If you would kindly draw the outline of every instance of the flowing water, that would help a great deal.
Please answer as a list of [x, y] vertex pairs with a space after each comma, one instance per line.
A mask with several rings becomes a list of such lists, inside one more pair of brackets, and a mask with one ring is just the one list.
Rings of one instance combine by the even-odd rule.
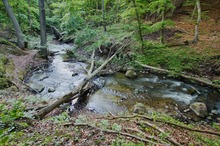
[[[144, 72], [138, 72], [138, 78], [132, 80], [125, 77], [123, 73], [117, 73], [113, 75], [102, 77], [102, 80], [105, 80], [105, 85], [93, 94], [89, 98], [86, 108], [90, 110], [95, 112], [102, 113], [110, 112], [115, 113], [124, 112], [131, 109], [138, 102], [143, 103], [148, 109], [148, 110], [152, 109], [157, 110], [163, 112], [167, 111], [167, 113], [173, 111], [167, 110], [177, 106], [181, 110], [187, 109], [190, 103], [197, 101], [201, 101], [205, 103], [208, 107], [209, 111], [213, 110], [217, 110], [220, 115], [220, 94], [210, 89], [192, 84], [188, 84], [181, 81], [175, 80], [170, 78], [166, 76], [160, 76], [151, 74]], [[72, 49], [73, 47], [69, 45], [65, 44], [61, 45], [57, 44], [52, 44], [48, 46], [50, 51], [57, 51], [57, 52], [52, 61], [47, 68], [42, 69], [34, 72], [28, 80], [29, 83], [34, 83], [41, 84], [45, 87], [43, 91], [37, 94], [40, 96], [51, 98], [57, 98], [62, 96], [74, 89], [86, 76], [86, 70], [87, 64], [80, 62], [63, 62], [62, 57], [66, 49]], [[56, 90], [53, 92], [47, 92], [52, 88]]]

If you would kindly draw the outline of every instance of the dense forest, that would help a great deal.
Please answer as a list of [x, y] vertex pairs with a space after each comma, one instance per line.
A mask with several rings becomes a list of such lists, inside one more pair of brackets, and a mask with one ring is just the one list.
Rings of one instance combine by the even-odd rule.
[[220, 1], [216, 0], [37, 0], [1, 0], [0, 5], [0, 145], [111, 145], [115, 146], [174, 145], [220, 145], [220, 32]]

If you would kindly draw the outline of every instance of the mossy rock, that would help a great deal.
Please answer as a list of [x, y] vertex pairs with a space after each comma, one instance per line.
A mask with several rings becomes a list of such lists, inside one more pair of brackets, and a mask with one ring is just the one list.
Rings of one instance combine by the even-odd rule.
[[9, 85], [9, 84], [8, 80], [5, 75], [5, 64], [7, 61], [7, 59], [4, 55], [0, 54], [0, 89], [3, 89], [8, 87]]

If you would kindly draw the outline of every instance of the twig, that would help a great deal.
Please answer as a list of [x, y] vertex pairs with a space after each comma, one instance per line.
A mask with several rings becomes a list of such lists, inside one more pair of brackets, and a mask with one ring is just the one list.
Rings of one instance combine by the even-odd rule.
[[135, 135], [128, 133], [124, 132], [120, 132], [112, 130], [110, 130], [106, 129], [106, 130], [90, 125], [86, 123], [68, 123], [60, 125], [63, 126], [71, 126], [69, 125], [78, 126], [85, 126], [90, 127], [102, 132], [116, 134], [122, 135], [137, 139], [137, 140], [142, 141], [148, 143], [154, 144], [155, 145], [163, 145], [160, 143], [156, 143], [147, 139], [139, 137]]

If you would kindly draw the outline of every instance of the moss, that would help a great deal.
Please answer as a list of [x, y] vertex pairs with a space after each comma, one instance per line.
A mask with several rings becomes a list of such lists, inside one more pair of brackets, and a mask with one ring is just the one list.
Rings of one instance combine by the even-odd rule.
[[7, 61], [7, 59], [4, 55], [0, 54], [0, 89], [3, 89], [9, 86], [9, 84], [8, 80], [5, 75], [5, 64]]

